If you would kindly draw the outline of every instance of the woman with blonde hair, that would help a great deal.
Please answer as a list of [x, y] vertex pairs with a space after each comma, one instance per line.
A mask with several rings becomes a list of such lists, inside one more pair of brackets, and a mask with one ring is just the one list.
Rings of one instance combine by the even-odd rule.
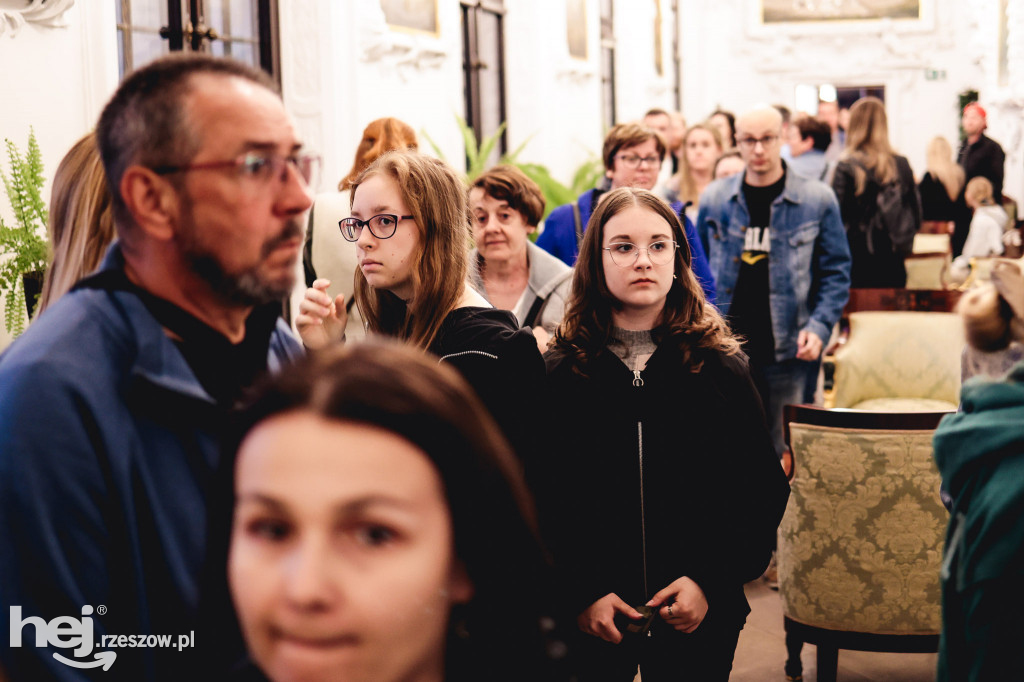
[[951, 145], [943, 136], [936, 136], [927, 145], [926, 171], [918, 186], [922, 207], [922, 219], [928, 221], [954, 221], [956, 214], [955, 202], [964, 186], [965, 176], [964, 169], [955, 162]]
[[906, 283], [906, 271], [903, 258], [912, 250], [913, 238], [921, 226], [921, 204], [911, 168], [906, 158], [897, 154], [890, 145], [884, 104], [878, 98], [866, 97], [857, 101], [850, 110], [850, 123], [846, 135], [846, 146], [836, 168], [832, 184], [839, 202], [852, 257], [851, 288], [903, 288]]
[[386, 152], [394, 150], [418, 150], [418, 144], [415, 132], [411, 126], [396, 118], [387, 117], [371, 121], [364, 130], [351, 169], [338, 184], [338, 191], [318, 194], [310, 211], [306, 242], [303, 255], [304, 280], [295, 294], [293, 309], [297, 315], [298, 298], [318, 277], [327, 280], [331, 297], [344, 293], [349, 300], [349, 313], [359, 322], [352, 327], [350, 334], [354, 339], [362, 336], [362, 320], [351, 305], [356, 265], [356, 258], [353, 245], [343, 239], [337, 228], [338, 220], [347, 216], [350, 203], [349, 191], [357, 177], [374, 161]]
[[727, 681], [739, 633], [749, 610], [742, 586], [765, 571], [788, 496], [788, 487], [773, 446], [745, 355], [720, 314], [702, 295], [678, 215], [649, 191], [622, 187], [609, 193], [590, 219], [574, 273], [572, 294], [563, 322], [547, 355], [549, 408], [545, 412], [558, 422], [543, 470], [535, 476], [542, 526], [548, 529], [555, 559], [564, 579], [564, 592], [581, 632], [577, 650], [581, 682], [632, 682], [639, 666], [644, 681], [684, 680]]
[[[467, 283], [471, 229], [465, 185], [445, 162], [411, 151], [392, 151], [378, 158], [351, 183], [351, 216], [340, 221], [341, 235], [354, 244], [358, 265], [355, 275], [355, 301], [370, 333], [395, 337], [430, 352], [457, 368], [477, 392], [519, 452], [524, 452], [530, 439], [528, 426], [521, 418], [521, 409], [533, 401], [543, 379], [543, 363], [531, 330], [520, 328], [512, 312], [495, 309]], [[307, 348], [316, 349], [344, 340], [348, 322], [343, 293], [332, 299], [326, 291], [328, 282], [319, 278], [306, 292], [295, 324]]]
[[98, 267], [107, 248], [115, 237], [111, 206], [111, 199], [94, 134], [90, 132], [75, 143], [59, 164], [53, 179], [48, 228], [52, 252], [52, 260], [46, 272], [36, 314], [38, 315], [57, 299], [72, 288], [77, 281]]
[[722, 155], [724, 148], [720, 132], [714, 125], [705, 122], [696, 124], [688, 129], [683, 140], [678, 173], [670, 180], [669, 187], [672, 201], [678, 200], [684, 203], [686, 215], [695, 223], [699, 207], [699, 199], [702, 192], [714, 179], [714, 169], [717, 159]]

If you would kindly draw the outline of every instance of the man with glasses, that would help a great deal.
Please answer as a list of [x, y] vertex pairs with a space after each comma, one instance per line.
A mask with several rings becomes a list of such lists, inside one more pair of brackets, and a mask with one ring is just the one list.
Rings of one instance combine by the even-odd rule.
[[850, 281], [850, 255], [837, 200], [829, 186], [789, 171], [781, 158], [782, 117], [776, 109], [762, 106], [737, 119], [737, 144], [747, 167], [743, 173], [712, 183], [702, 197], [697, 229], [708, 256], [717, 286], [719, 308], [744, 341], [753, 376], [764, 403], [775, 446], [781, 458], [784, 446], [782, 414], [783, 405], [802, 403], [806, 377], [820, 366], [820, 354], [847, 300]]
[[[207, 556], [208, 510], [229, 410], [263, 373], [278, 368], [302, 351], [280, 317], [282, 300], [291, 292], [319, 158], [303, 151], [294, 126], [267, 75], [239, 63], [196, 54], [161, 58], [126, 78], [98, 121], [97, 137], [109, 185], [118, 238], [100, 269], [47, 310], [0, 358], [0, 617], [0, 665], [13, 680], [102, 678], [110, 661], [116, 680], [186, 679], [195, 673], [188, 649], [143, 646], [106, 650], [104, 635], [191, 635], [194, 649], [213, 655], [215, 628], [197, 618], [201, 572]], [[92, 623], [78, 649], [62, 648], [59, 638], [37, 635], [58, 617]], [[7, 617], [14, 606], [20, 607], [20, 620]]]
[[[665, 140], [654, 130], [638, 123], [625, 123], [614, 126], [606, 136], [603, 146], [603, 159], [606, 170], [604, 183], [600, 187], [585, 191], [576, 201], [555, 208], [545, 220], [543, 230], [537, 240], [537, 245], [572, 267], [576, 263], [580, 244], [591, 214], [605, 192], [622, 187], [631, 187], [650, 190], [655, 186], [667, 150]], [[684, 224], [692, 255], [692, 267], [709, 301], [715, 302], [715, 285], [692, 223], [682, 215], [682, 205], [678, 203], [672, 207], [680, 216]]]

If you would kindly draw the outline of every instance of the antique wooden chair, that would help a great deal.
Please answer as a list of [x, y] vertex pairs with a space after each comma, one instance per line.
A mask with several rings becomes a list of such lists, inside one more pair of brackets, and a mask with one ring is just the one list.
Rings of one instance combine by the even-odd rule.
[[941, 624], [940, 569], [944, 533], [949, 517], [939, 498], [940, 478], [932, 459], [932, 434], [945, 412], [881, 413], [825, 409], [806, 406], [786, 406], [787, 441], [794, 457], [793, 493], [778, 532], [777, 562], [788, 653], [787, 679], [801, 679], [800, 651], [805, 641], [817, 645], [817, 681], [836, 681], [839, 649], [897, 652], [936, 652]]

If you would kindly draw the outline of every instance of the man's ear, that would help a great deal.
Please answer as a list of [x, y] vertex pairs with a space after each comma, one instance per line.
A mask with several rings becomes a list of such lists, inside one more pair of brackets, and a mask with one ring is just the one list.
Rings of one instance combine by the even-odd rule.
[[475, 589], [469, 577], [464, 563], [460, 560], [456, 559], [452, 565], [449, 581], [449, 592], [451, 604], [464, 604], [469, 602], [474, 595]]
[[120, 188], [121, 195], [135, 222], [143, 232], [155, 239], [165, 241], [173, 239], [178, 210], [178, 194], [169, 181], [148, 168], [134, 164], [126, 169], [121, 179]]

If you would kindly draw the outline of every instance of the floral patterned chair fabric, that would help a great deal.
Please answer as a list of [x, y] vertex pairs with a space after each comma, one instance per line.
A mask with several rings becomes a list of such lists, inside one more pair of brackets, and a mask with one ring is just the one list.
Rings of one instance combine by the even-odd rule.
[[960, 385], [960, 359], [964, 341], [963, 324], [956, 313], [900, 311], [851, 312], [849, 340], [835, 352], [833, 407], [897, 412], [954, 410], [958, 404]]
[[[948, 515], [939, 498], [940, 478], [932, 458], [932, 435], [943, 412], [892, 414], [794, 407], [787, 408], [788, 435], [795, 466], [790, 502], [778, 532], [777, 558], [780, 592], [788, 630], [819, 630], [834, 636], [815, 643], [819, 645], [819, 680], [828, 679], [829, 658], [840, 648], [884, 650], [899, 650], [909, 634], [937, 639], [941, 626], [940, 563]], [[898, 636], [882, 649], [842, 641], [843, 633]], [[797, 662], [802, 641], [816, 641], [805, 635], [787, 643], [796, 644]], [[931, 649], [931, 638], [924, 645], [918, 637], [911, 645]]]

